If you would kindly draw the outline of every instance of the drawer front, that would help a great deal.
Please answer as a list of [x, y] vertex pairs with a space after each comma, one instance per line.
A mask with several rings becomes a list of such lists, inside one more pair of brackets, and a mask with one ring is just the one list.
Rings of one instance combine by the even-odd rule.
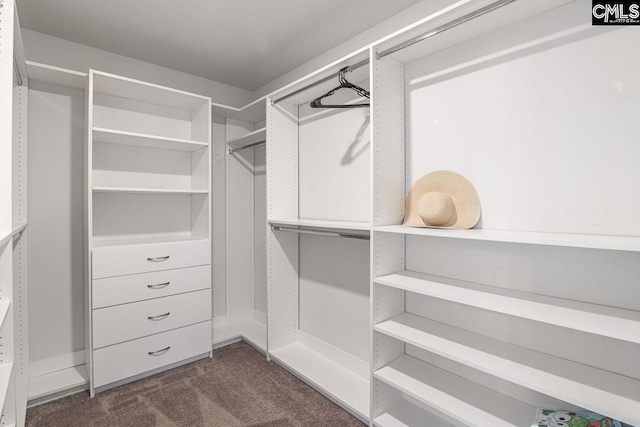
[[92, 255], [92, 278], [95, 279], [141, 273], [158, 271], [211, 264], [210, 253], [210, 240], [205, 240], [191, 241], [111, 247], [94, 248]]
[[156, 272], [131, 275], [110, 278], [96, 279], [92, 281], [92, 308], [95, 309], [173, 295], [211, 288], [211, 265], [202, 266]]
[[205, 321], [211, 319], [212, 309], [211, 290], [209, 289], [133, 303], [98, 309], [92, 311], [93, 327], [93, 348], [95, 349], [123, 342]]
[[93, 353], [93, 364], [94, 386], [99, 387], [199, 355], [210, 352], [212, 348], [211, 322], [205, 322], [190, 326], [96, 350]]

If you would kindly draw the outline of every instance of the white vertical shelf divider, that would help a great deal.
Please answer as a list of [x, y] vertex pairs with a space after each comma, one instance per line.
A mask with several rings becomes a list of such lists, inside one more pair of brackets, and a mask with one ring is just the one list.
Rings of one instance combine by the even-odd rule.
[[15, 0], [6, 0], [0, 9], [0, 349], [0, 424], [24, 427], [29, 379], [28, 317], [27, 236], [27, 158], [28, 80]]

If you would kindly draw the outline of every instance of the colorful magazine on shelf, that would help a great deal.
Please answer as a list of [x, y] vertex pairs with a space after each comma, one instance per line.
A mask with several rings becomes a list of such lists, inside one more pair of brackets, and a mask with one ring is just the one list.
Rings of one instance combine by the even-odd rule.
[[599, 414], [587, 412], [577, 412], [559, 411], [542, 409], [538, 409], [536, 422], [531, 427], [633, 427], [629, 425]]

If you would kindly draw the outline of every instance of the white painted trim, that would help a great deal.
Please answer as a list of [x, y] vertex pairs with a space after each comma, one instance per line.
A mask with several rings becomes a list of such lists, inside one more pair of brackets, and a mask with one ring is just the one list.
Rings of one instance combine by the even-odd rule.
[[344, 367], [356, 373], [366, 379], [369, 380], [371, 374], [369, 363], [349, 353], [315, 337], [299, 329], [296, 332], [297, 340], [299, 343]]
[[81, 350], [72, 353], [68, 353], [38, 361], [32, 361], [30, 364], [30, 375], [32, 379], [36, 377], [79, 366], [85, 364], [85, 350]]

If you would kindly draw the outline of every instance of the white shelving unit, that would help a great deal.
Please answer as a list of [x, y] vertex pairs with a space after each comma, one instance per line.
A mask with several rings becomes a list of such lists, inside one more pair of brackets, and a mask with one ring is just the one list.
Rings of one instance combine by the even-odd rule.
[[[588, 201], [574, 212], [586, 179], [605, 159], [586, 154], [585, 146], [597, 153], [608, 151], [586, 119], [589, 104], [603, 116], [619, 114], [607, 96], [587, 101], [555, 97], [539, 71], [560, 57], [574, 59], [551, 79], [572, 93], [587, 90], [593, 82], [627, 67], [623, 46], [613, 54], [608, 67], [585, 76], [585, 60], [601, 43], [610, 44], [632, 36], [600, 32], [576, 12], [591, 6], [584, 1], [512, 2], [396, 52], [392, 47], [492, 3], [472, 2], [450, 9], [374, 46], [371, 60], [374, 91], [372, 119], [376, 126], [373, 136], [372, 306], [372, 419], [375, 425], [421, 426], [429, 413], [439, 418], [432, 425], [480, 425], [529, 426], [536, 408], [595, 411], [633, 425], [640, 423], [640, 371], [636, 368], [640, 350], [639, 330], [640, 313], [635, 282], [640, 244], [640, 232], [628, 214], [637, 207], [612, 180], [601, 181], [599, 190], [622, 200], [609, 213], [616, 221], [593, 219], [598, 206]], [[478, 189], [484, 214], [476, 230], [454, 230], [402, 227], [406, 192], [421, 175], [440, 169], [453, 170], [467, 176]], [[541, 110], [527, 108], [545, 98], [563, 121], [546, 120]], [[632, 143], [631, 135], [619, 134], [614, 149], [624, 152]], [[607, 350], [607, 357], [584, 352], [579, 342]], [[528, 130], [514, 140], [511, 126]], [[576, 193], [569, 193], [550, 182], [563, 182]], [[632, 170], [630, 162], [620, 162], [620, 170]], [[560, 216], [544, 210], [552, 204]], [[545, 162], [553, 157], [559, 164]]]
[[[267, 233], [267, 271], [269, 295], [268, 329], [269, 356], [366, 423], [369, 418], [369, 265], [370, 203], [369, 108], [347, 109], [311, 109], [309, 102], [337, 86], [337, 74], [341, 67], [360, 62], [368, 57], [368, 51], [361, 51], [337, 62], [319, 74], [315, 73], [272, 95], [267, 104], [267, 139], [275, 143], [267, 145], [267, 197], [269, 229]], [[361, 67], [348, 75], [350, 82], [369, 88], [368, 67]], [[332, 98], [332, 103], [352, 103], [357, 97], [355, 92], [341, 91]]]
[[[87, 234], [85, 311], [86, 339], [86, 363], [91, 395], [126, 381], [211, 353], [212, 304], [211, 277], [211, 196], [211, 100], [206, 97], [90, 69], [86, 91], [86, 144]], [[167, 310], [175, 315], [152, 323], [143, 323], [134, 315], [138, 310], [143, 311]], [[118, 298], [106, 305], [99, 300], [106, 295], [93, 289], [120, 288]], [[149, 279], [169, 284], [171, 291], [147, 287]], [[62, 381], [79, 383], [81, 375], [71, 371]], [[126, 366], [112, 363], [116, 359], [128, 359]]]
[[222, 242], [226, 242], [226, 246], [218, 248], [225, 252], [224, 266], [225, 276], [225, 299], [224, 314], [220, 309], [215, 313], [214, 346], [242, 339], [263, 353], [267, 354], [267, 332], [266, 247], [265, 243], [266, 229], [266, 148], [267, 140], [265, 119], [266, 111], [265, 99], [260, 99], [224, 117], [224, 140], [219, 141], [220, 158], [224, 158], [225, 176], [224, 237], [220, 236]]
[[0, 9], [0, 350], [0, 425], [24, 426], [29, 382], [28, 285], [27, 260], [28, 229], [27, 218], [27, 173], [28, 83], [27, 72], [15, 1], [6, 0]]

